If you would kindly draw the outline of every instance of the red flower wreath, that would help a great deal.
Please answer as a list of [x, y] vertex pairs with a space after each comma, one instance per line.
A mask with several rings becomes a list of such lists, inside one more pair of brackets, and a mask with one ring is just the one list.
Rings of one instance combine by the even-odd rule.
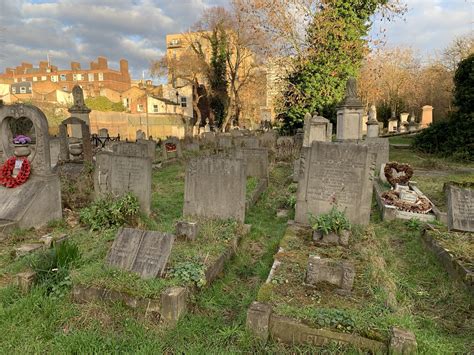
[[27, 181], [30, 174], [31, 169], [30, 164], [27, 158], [22, 158], [23, 162], [20, 170], [17, 176], [13, 177], [12, 175], [15, 165], [17, 158], [15, 157], [11, 157], [5, 162], [0, 171], [0, 184], [8, 188], [13, 188], [19, 186]]

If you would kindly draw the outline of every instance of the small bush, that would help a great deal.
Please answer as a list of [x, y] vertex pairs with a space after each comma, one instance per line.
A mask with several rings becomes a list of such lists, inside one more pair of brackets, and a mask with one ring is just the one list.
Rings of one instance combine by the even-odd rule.
[[46, 287], [47, 294], [56, 298], [64, 296], [72, 284], [69, 275], [69, 269], [79, 261], [80, 257], [80, 252], [78, 246], [74, 243], [66, 240], [39, 254], [31, 260], [29, 267], [37, 273], [37, 283], [41, 284]]
[[80, 211], [80, 221], [91, 228], [91, 230], [98, 230], [106, 228], [110, 228], [123, 225], [127, 223], [132, 223], [134, 218], [138, 215], [139, 209], [139, 203], [137, 198], [130, 193], [119, 198], [115, 198], [110, 195], [95, 201], [88, 207], [84, 208]]
[[343, 230], [347, 230], [351, 228], [350, 224], [343, 211], [339, 211], [335, 206], [326, 214], [322, 214], [316, 217], [310, 214], [310, 222], [312, 229], [320, 231], [323, 235], [327, 235], [331, 232], [338, 234]]
[[206, 283], [204, 268], [204, 264], [188, 261], [179, 263], [170, 270], [170, 275], [172, 278], [176, 278], [185, 284], [192, 282], [198, 287], [203, 287]]
[[110, 111], [121, 112], [125, 111], [125, 107], [119, 102], [120, 103], [115, 103], [110, 100], [106, 97], [102, 96], [97, 96], [99, 97], [91, 97], [86, 99], [85, 102], [88, 107], [93, 110], [100, 111]]

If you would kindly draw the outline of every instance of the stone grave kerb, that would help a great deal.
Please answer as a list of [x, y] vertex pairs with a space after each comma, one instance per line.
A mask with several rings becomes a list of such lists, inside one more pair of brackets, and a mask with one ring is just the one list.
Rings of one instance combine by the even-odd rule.
[[67, 125], [81, 125], [81, 137], [83, 148], [83, 153], [84, 161], [92, 162], [92, 148], [90, 136], [90, 131], [89, 127], [86, 122], [79, 118], [75, 117], [70, 117], [67, 119], [62, 121], [59, 127], [60, 153], [60, 157], [61, 161], [70, 161], [69, 146], [67, 140]]
[[0, 106], [0, 138], [5, 156], [9, 157], [14, 156], [13, 152], [12, 133], [8, 124], [9, 120], [18, 120], [22, 118], [27, 118], [31, 120], [35, 129], [35, 148], [28, 160], [31, 162], [32, 170], [32, 174], [41, 175], [51, 175], [50, 141], [48, 129], [49, 129], [47, 118], [41, 110], [35, 106], [23, 104], [15, 104], [13, 105], [6, 105]]

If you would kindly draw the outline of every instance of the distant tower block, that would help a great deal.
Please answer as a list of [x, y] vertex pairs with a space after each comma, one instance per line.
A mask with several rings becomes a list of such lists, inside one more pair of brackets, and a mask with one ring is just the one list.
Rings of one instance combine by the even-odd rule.
[[425, 128], [429, 126], [432, 123], [433, 119], [433, 107], [428, 105], [422, 107], [422, 113], [421, 124], [421, 128]]

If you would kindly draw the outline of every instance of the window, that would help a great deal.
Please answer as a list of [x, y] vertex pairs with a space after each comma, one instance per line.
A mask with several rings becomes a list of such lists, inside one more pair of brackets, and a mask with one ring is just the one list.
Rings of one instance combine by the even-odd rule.
[[99, 81], [103, 81], [104, 79], [104, 74], [102, 73], [98, 73], [98, 79]]
[[14, 78], [14, 82], [17, 83], [18, 81], [18, 79], [16, 78]]
[[58, 76], [56, 75], [52, 75], [51, 78], [51, 82], [58, 82]]
[[63, 88], [63, 91], [68, 91], [68, 86], [63, 86], [62, 90]]
[[12, 93], [15, 94], [16, 92], [16, 87], [12, 87]]
[[47, 79], [47, 77], [45, 76], [41, 76], [41, 81], [46, 81]]
[[21, 78], [22, 83], [23, 82], [26, 82], [26, 78]]
[[158, 105], [154, 104], [153, 107], [153, 111], [154, 113], [158, 113], [159, 112]]
[[187, 106], [187, 98], [185, 97], [181, 97], [181, 107], [186, 108]]
[[139, 104], [137, 106], [137, 111], [139, 112], [143, 112], [143, 105]]
[[20, 87], [20, 93], [26, 93], [26, 87]]
[[82, 81], [83, 79], [83, 78], [82, 74], [73, 74], [73, 81]]
[[94, 74], [92, 73], [88, 73], [88, 81], [93, 82], [94, 80]]
[[67, 80], [66, 75], [67, 74], [61, 74], [60, 77], [60, 81], [66, 81]]
[[33, 78], [33, 82], [36, 82], [38, 78], [36, 76], [34, 77]]

